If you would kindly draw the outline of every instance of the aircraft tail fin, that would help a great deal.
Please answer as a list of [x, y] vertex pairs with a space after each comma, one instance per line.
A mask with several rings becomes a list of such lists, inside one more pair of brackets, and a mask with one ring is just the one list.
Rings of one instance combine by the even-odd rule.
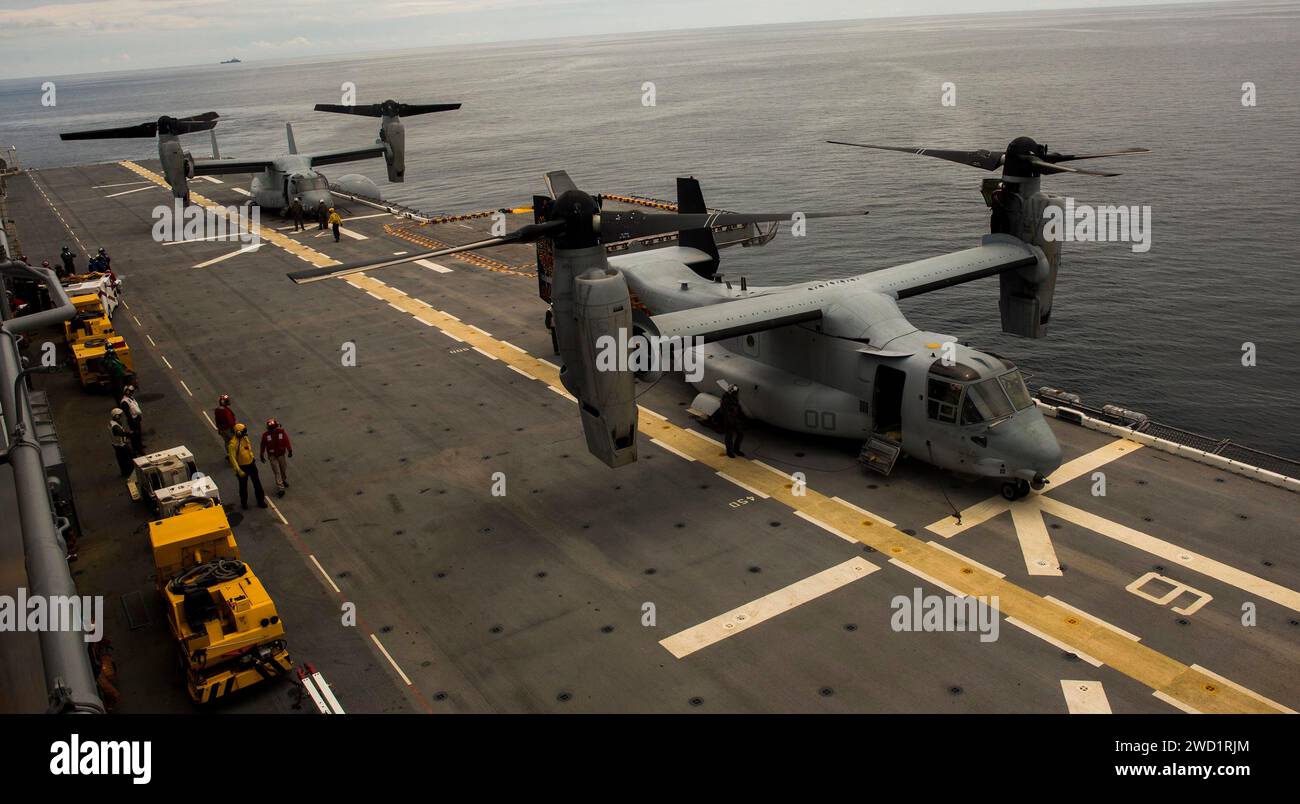
[[215, 160], [221, 158], [218, 145], [215, 127], [210, 129], [211, 145], [211, 158]]
[[[718, 269], [720, 260], [719, 253], [711, 227], [680, 231], [679, 236], [679, 246], [693, 248], [708, 254], [711, 259], [707, 262], [698, 263], [691, 266], [694, 271], [705, 279], [711, 279]], [[692, 177], [678, 177], [677, 184], [678, 212], [683, 213], [707, 213], [707, 209], [699, 182]]]
[[290, 154], [298, 154], [298, 150], [296, 144], [292, 124], [286, 121], [286, 132], [288, 148]]

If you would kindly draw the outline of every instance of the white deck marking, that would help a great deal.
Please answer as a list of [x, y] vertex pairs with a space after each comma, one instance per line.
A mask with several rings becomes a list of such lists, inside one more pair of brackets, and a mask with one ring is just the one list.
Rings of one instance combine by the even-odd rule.
[[855, 557], [845, 562], [818, 573], [695, 626], [661, 640], [660, 644], [674, 656], [679, 659], [775, 617], [877, 571], [881, 568], [859, 557]]
[[1217, 674], [1200, 665], [1194, 664], [1190, 667], [1234, 689], [1265, 704], [1280, 710], [1287, 714], [1298, 714], [1294, 710], [1244, 687], [1233, 681]]
[[454, 270], [438, 264], [427, 259], [414, 260], [414, 264], [433, 270], [440, 273], [449, 273]]
[[695, 462], [696, 459], [659, 440], [651, 437], [650, 442], [669, 452], [689, 462]]
[[174, 367], [170, 363], [165, 356], [160, 354], [160, 358], [168, 368], [174, 370]]
[[308, 558], [316, 567], [326, 581], [335, 592], [336, 593], [341, 595], [342, 593], [340, 589], [323, 567], [317, 559], [314, 554], [309, 554]]
[[289, 524], [287, 520], [279, 509], [271, 499], [267, 499], [268, 505], [284, 525], [288, 526]]
[[1044, 511], [1088, 528], [1112, 539], [1215, 579], [1293, 610], [1300, 611], [1300, 593], [1161, 539], [1071, 506], [1051, 498], [1039, 498]]
[[206, 175], [202, 175], [197, 177], [195, 177], [204, 180], [210, 183], [219, 185], [224, 184], [224, 181], [217, 179], [214, 177]]
[[916, 576], [926, 582], [941, 589], [958, 598], [964, 598], [971, 596], [966, 594], [946, 583], [935, 578], [919, 569], [897, 559], [892, 558], [888, 561], [893, 565]]
[[891, 528], [897, 528], [896, 524], [877, 514], [869, 511], [837, 496], [833, 496], [832, 500], [853, 510], [865, 516], [873, 519]]
[[1066, 652], [1074, 654], [1083, 660], [1097, 667], [1101, 667], [1103, 663], [1095, 658], [1072, 647], [1013, 617], [1007, 617], [1006, 622], [1016, 626]]
[[247, 196], [251, 197], [251, 192], [239, 187], [233, 187], [233, 185], [230, 189], [237, 193]]
[[341, 234], [355, 240], [365, 240], [369, 239], [368, 236], [359, 233], [345, 227], [340, 226], [340, 234]]
[[1061, 680], [1061, 685], [1069, 713], [1074, 714], [1112, 714], [1111, 707], [1101, 682], [1097, 681], [1075, 680]]
[[351, 216], [346, 219], [348, 222], [375, 218], [379, 217], [392, 216], [392, 213], [388, 212], [381, 212], [359, 216]]
[[302, 677], [301, 682], [304, 689], [308, 694], [321, 714], [333, 714], [326, 702], [318, 692], [313, 676], [307, 675]]
[[1044, 596], [1045, 599], [1072, 611], [1083, 618], [1107, 628], [1116, 633], [1126, 638], [1136, 642], [1140, 642], [1141, 638], [1114, 625], [1052, 596]]
[[214, 422], [206, 411], [206, 410], [201, 411], [202, 414], [207, 421], [210, 426], [215, 430], [216, 426]]
[[935, 548], [947, 553], [972, 566], [977, 567], [990, 574], [998, 578], [1006, 578], [1004, 574], [972, 559], [956, 551], [937, 541], [930, 541], [927, 543]]
[[188, 386], [183, 380], [179, 380], [180, 384], [189, 396], [194, 397], [193, 393]]
[[154, 184], [154, 182], [147, 180], [143, 180], [139, 181], [134, 181], [117, 183], [91, 186], [91, 189], [105, 189], [126, 186], [132, 186], [142, 184]]
[[1035, 500], [1025, 499], [1012, 504], [1010, 508], [1015, 529], [1028, 574], [1035, 576], [1059, 576], [1063, 574], [1040, 509]]
[[314, 678], [316, 685], [327, 704], [332, 710], [331, 714], [346, 714], [333, 693], [331, 687], [320, 672], [318, 671], [310, 678]]
[[192, 266], [197, 269], [205, 268], [243, 254], [253, 252], [259, 250], [263, 244], [259, 243], [255, 243], [241, 248], [237, 250]]
[[412, 682], [396, 662], [388, 651], [382, 644], [376, 634], [372, 633], [370, 636], [375, 644], [399, 675], [407, 686], [411, 686]]
[[508, 368], [525, 377], [531, 380], [537, 380], [537, 377], [524, 370], [512, 365], [508, 365]]
[[236, 232], [223, 235], [215, 235], [201, 238], [172, 240], [165, 240], [160, 244], [164, 246], [209, 242], [249, 242], [241, 234], [252, 234], [245, 232]]
[[1188, 714], [1204, 714], [1201, 711], [1157, 689], [1153, 694], [1154, 697]]
[[[858, 544], [857, 540], [841, 531], [825, 523], [802, 511], [796, 509], [794, 512], [796, 516], [807, 521], [816, 526], [846, 541], [854, 544]], [[691, 457], [690, 460], [695, 460]]]
[[148, 340], [152, 346], [157, 347], [157, 345], [153, 338], [147, 333], [145, 333]]
[[141, 187], [104, 196], [105, 199], [109, 198], [113, 198], [129, 194], [140, 192], [145, 190], [154, 189], [158, 185], [153, 185], [151, 186]]
[[771, 499], [769, 495], [725, 473], [719, 471], [715, 473], [720, 477], [738, 486], [749, 493], [761, 499]]

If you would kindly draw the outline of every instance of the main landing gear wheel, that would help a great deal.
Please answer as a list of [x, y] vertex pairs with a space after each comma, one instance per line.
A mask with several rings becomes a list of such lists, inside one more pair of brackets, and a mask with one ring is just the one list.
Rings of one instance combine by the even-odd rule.
[[1030, 482], [1023, 479], [1017, 479], [1013, 481], [1009, 480], [1004, 482], [1001, 487], [1001, 494], [1007, 500], [1012, 501], [1020, 499], [1028, 495], [1031, 488]]

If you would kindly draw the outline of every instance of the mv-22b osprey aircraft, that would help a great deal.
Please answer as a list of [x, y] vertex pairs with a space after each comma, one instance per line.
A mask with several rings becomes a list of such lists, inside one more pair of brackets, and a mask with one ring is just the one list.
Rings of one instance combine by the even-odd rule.
[[[700, 339], [704, 370], [694, 408], [717, 408], [716, 385], [738, 386], [744, 414], [788, 430], [862, 440], [866, 464], [888, 474], [900, 453], [961, 473], [1002, 479], [1002, 495], [1014, 500], [1041, 486], [1061, 462], [1061, 450], [1012, 361], [959, 344], [952, 336], [919, 330], [903, 317], [898, 300], [994, 275], [999, 276], [1001, 323], [1005, 332], [1034, 338], [1045, 336], [1059, 263], [1059, 244], [1044, 237], [1044, 210], [1063, 201], [1040, 190], [1040, 176], [1063, 172], [1111, 175], [1058, 164], [1075, 160], [1144, 152], [1141, 148], [1101, 154], [1059, 154], [1024, 136], [1011, 142], [1003, 153], [860, 146], [928, 155], [990, 170], [1002, 167], [1002, 178], [985, 180], [984, 196], [992, 211], [990, 232], [973, 248], [851, 277], [775, 287], [737, 287], [717, 281], [718, 254], [711, 226], [791, 218], [706, 212], [697, 181], [678, 179], [679, 213], [606, 212], [563, 173], [547, 174], [552, 198], [534, 197], [535, 222], [502, 237], [418, 254], [290, 273], [290, 279], [303, 283], [509, 243], [537, 242], [543, 299], [549, 295], [563, 364], [561, 380], [578, 400], [589, 450], [613, 468], [636, 460], [637, 412], [632, 371], [599, 370], [596, 362], [597, 338], [622, 331]], [[682, 232], [677, 247], [607, 257], [604, 244], [676, 230]]]
[[322, 202], [329, 208], [335, 205], [330, 190], [380, 199], [382, 195], [372, 180], [358, 174], [345, 175], [331, 182], [317, 171], [319, 167], [381, 157], [386, 160], [389, 182], [403, 182], [405, 173], [405, 129], [401, 117], [459, 109], [462, 104], [405, 104], [390, 99], [378, 104], [353, 105], [317, 104], [314, 110], [381, 118], [379, 136], [371, 145], [309, 154], [298, 153], [291, 124], [286, 124], [289, 154], [264, 158], [221, 160], [214, 131], [212, 135], [212, 159], [196, 159], [180, 144], [179, 135], [213, 129], [219, 120], [216, 111], [185, 118], [160, 117], [158, 121], [133, 126], [60, 134], [62, 140], [75, 140], [158, 136], [159, 162], [175, 197], [189, 201], [188, 180], [196, 176], [253, 173], [250, 190], [251, 201], [264, 208], [285, 213], [294, 197], [298, 197], [309, 212]]

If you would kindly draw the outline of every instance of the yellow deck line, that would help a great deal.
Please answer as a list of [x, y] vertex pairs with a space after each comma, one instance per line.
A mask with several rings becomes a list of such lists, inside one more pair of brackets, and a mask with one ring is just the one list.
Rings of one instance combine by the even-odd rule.
[[[664, 420], [644, 423], [641, 431], [710, 467], [768, 494], [773, 500], [793, 510], [803, 512], [869, 546], [890, 559], [929, 576], [970, 596], [999, 597], [999, 609], [1005, 614], [1082, 653], [1091, 656], [1168, 697], [1206, 713], [1279, 713], [1282, 708], [1134, 641], [1110, 629], [896, 529], [883, 521], [805, 486], [801, 495], [792, 494], [793, 483], [744, 459], [729, 459], [714, 440]], [[343, 278], [349, 284], [369, 292], [415, 316], [427, 317], [448, 333], [497, 356], [506, 364], [523, 368], [554, 389], [561, 390], [558, 370], [545, 360], [516, 351], [498, 340], [482, 335], [449, 314], [417, 303], [405, 294], [362, 272]], [[338, 261], [275, 232], [262, 231], [261, 238], [317, 266], [338, 265]], [[128, 161], [124, 166], [165, 186], [165, 181], [156, 174]], [[191, 193], [192, 201], [212, 205], [211, 201]]]

